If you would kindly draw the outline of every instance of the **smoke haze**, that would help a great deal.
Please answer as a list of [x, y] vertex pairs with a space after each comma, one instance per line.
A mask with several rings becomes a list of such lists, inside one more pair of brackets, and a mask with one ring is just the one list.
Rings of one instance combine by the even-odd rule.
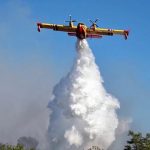
[[24, 67], [18, 71], [13, 67], [5, 64], [1, 64], [0, 67], [0, 95], [0, 143], [4, 143], [15, 144], [17, 143], [17, 139], [22, 136], [30, 136], [36, 138], [39, 142], [39, 144], [42, 148], [45, 143], [45, 135], [47, 131], [48, 125], [48, 117], [49, 113], [46, 108], [48, 101], [47, 101], [49, 97], [50, 93], [50, 87], [52, 86], [50, 80], [52, 80], [52, 74], [43, 66], [37, 65], [37, 64]]
[[95, 59], [89, 46], [86, 40], [78, 40], [76, 46], [77, 52], [77, 56], [75, 60], [74, 64], [71, 70], [65, 78], [62, 78], [60, 82], [54, 87], [53, 94], [48, 106], [51, 111], [50, 119], [50, 123], [48, 131], [48, 135], [50, 143], [50, 148], [54, 150], [61, 150], [62, 148], [66, 150], [73, 150], [78, 149], [88, 148], [92, 145], [96, 145], [102, 148], [107, 149], [115, 139], [115, 131], [118, 126], [118, 119], [116, 114], [116, 110], [120, 107], [119, 103], [117, 99], [111, 95], [107, 93], [103, 86], [103, 80], [100, 74], [99, 68], [95, 63]]
[[47, 131], [48, 125], [49, 112], [46, 108], [50, 96], [51, 88], [53, 85], [55, 80], [53, 72], [55, 72], [55, 67], [50, 63], [52, 65], [46, 65], [47, 63], [43, 62], [43, 59], [40, 53], [41, 52], [41, 48], [42, 44], [37, 44], [35, 20], [32, 19], [31, 15], [31, 11], [29, 5], [25, 1], [15, 0], [1, 1], [0, 18], [0, 70], [0, 143], [17, 144], [17, 139], [23, 136], [36, 138], [39, 142], [41, 149], [45, 146], [45, 135]]

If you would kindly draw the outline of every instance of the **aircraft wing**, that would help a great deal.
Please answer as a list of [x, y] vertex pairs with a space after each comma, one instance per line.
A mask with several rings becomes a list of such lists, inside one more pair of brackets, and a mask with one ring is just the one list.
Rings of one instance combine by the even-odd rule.
[[102, 36], [105, 35], [111, 36], [116, 35], [123, 35], [126, 40], [129, 34], [129, 31], [127, 30], [120, 30], [112, 29], [98, 28], [87, 28], [87, 34], [93, 34]]
[[42, 28], [51, 29], [57, 31], [70, 32], [75, 33], [77, 28], [76, 26], [69, 26], [61, 25], [53, 24], [41, 23], [37, 23], [39, 33], [41, 29]]

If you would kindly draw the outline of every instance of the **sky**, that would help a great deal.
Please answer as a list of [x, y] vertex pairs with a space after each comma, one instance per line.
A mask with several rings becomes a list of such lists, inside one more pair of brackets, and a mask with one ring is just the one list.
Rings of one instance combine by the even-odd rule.
[[[131, 129], [144, 133], [150, 132], [150, 121], [149, 117], [150, 111], [150, 69], [149, 71], [150, 62], [149, 58], [150, 54], [149, 48], [150, 20], [150, 2], [146, 0], [142, 1], [130, 0], [123, 1], [117, 0], [97, 0], [89, 1], [81, 0], [71, 1], [67, 0], [55, 1], [46, 0], [42, 1], [4, 0], [0, 0], [0, 123], [0, 141], [5, 142], [9, 137], [9, 141], [14, 142], [14, 137], [9, 135], [14, 132], [16, 137], [31, 133], [31, 136], [40, 136], [41, 132], [47, 130], [49, 112], [46, 108], [49, 100], [52, 89], [59, 80], [68, 73], [72, 65], [76, 55], [75, 46], [76, 38], [70, 37], [65, 33], [43, 30], [39, 34], [35, 23], [40, 22], [59, 24], [67, 24], [63, 21], [68, 20], [69, 13], [79, 22], [84, 22], [87, 26], [91, 25], [87, 19], [95, 20], [96, 18], [100, 19], [98, 23], [99, 27], [121, 29], [130, 29], [130, 34], [128, 40], [124, 40], [123, 36], [104, 37], [101, 39], [88, 39], [88, 42], [94, 54], [96, 62], [100, 69], [106, 90], [114, 96], [119, 99], [121, 107], [117, 114], [122, 118], [132, 118]], [[27, 118], [25, 121], [23, 118]]]

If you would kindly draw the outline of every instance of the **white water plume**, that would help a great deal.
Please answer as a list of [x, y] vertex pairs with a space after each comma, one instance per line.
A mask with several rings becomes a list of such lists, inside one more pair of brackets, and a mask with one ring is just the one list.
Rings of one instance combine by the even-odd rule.
[[78, 40], [76, 46], [77, 52], [77, 56], [74, 63], [73, 67], [66, 77], [61, 79], [61, 81], [54, 87], [53, 94], [48, 106], [51, 111], [49, 129], [48, 135], [50, 144], [50, 149], [55, 150], [74, 150], [78, 149], [85, 150], [93, 145], [95, 145], [105, 149], [106, 150], [111, 144], [115, 139], [115, 131], [118, 125], [118, 120], [116, 112], [116, 109], [120, 107], [118, 100], [111, 95], [107, 93], [103, 86], [103, 80], [100, 74], [99, 69], [95, 62], [95, 59], [89, 46], [86, 40]]

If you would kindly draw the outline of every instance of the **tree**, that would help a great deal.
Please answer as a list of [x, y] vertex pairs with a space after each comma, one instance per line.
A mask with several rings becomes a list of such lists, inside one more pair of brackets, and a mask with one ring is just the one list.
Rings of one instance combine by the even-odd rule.
[[[0, 144], [0, 150], [25, 150], [23, 146], [18, 144], [15, 146], [10, 145], [6, 144]], [[33, 150], [35, 149], [31, 149], [29, 150]]]
[[35, 138], [31, 137], [27, 137], [23, 136], [24, 137], [20, 137], [17, 141], [19, 145], [23, 145], [25, 150], [37, 149], [38, 142]]
[[145, 137], [144, 138], [140, 132], [136, 133], [132, 132], [134, 131], [129, 131], [129, 134], [128, 134], [131, 138], [128, 142], [127, 140], [127, 144], [124, 149], [125, 150], [150, 150], [150, 133], [147, 133]]
[[14, 146], [6, 144], [0, 144], [0, 150], [24, 150], [24, 149], [22, 145], [18, 145]]

